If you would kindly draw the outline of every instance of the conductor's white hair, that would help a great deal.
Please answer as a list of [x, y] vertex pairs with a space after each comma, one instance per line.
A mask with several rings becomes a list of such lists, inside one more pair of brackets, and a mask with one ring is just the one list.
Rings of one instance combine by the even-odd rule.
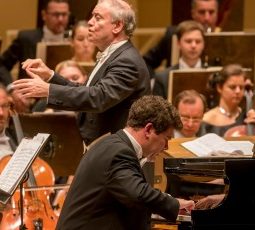
[[105, 3], [109, 6], [109, 9], [111, 13], [113, 22], [119, 21], [123, 21], [124, 27], [124, 31], [127, 36], [130, 37], [132, 36], [136, 26], [135, 12], [127, 2], [123, 0], [98, 0], [98, 4]]

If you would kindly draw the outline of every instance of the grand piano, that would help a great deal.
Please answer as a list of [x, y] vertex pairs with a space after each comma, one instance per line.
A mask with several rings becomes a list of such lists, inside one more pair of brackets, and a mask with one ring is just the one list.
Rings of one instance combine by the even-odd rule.
[[[164, 159], [164, 169], [168, 179], [171, 179], [171, 175], [192, 175], [201, 177], [202, 175], [207, 176], [211, 176], [224, 177], [228, 188], [224, 200], [215, 208], [204, 210], [193, 210], [191, 213], [191, 225], [193, 230], [231, 230], [248, 230], [255, 229], [255, 189], [252, 189], [252, 184], [255, 179], [255, 159], [251, 158], [247, 159], [242, 158], [216, 159], [209, 158], [199, 159], [195, 158], [179, 159]], [[194, 193], [199, 196], [223, 193], [226, 188], [215, 185], [202, 182], [198, 182], [190, 191], [189, 188], [190, 184], [187, 185], [183, 180], [182, 185], [187, 188], [183, 190], [177, 190], [175, 195], [178, 196], [178, 192], [180, 192], [180, 196], [184, 197]], [[166, 192], [171, 194], [171, 186], [167, 186]], [[172, 181], [168, 181], [173, 185]], [[215, 171], [213, 168], [215, 165]]]
[[[201, 158], [193, 157], [189, 154], [179, 154], [174, 156], [169, 153], [168, 157], [164, 157], [162, 161], [162, 165], [164, 177], [166, 177], [166, 183], [163, 189], [168, 193], [176, 197], [180, 197], [188, 199], [194, 199], [195, 201], [205, 196], [215, 194], [225, 194], [225, 198], [215, 208], [202, 210], [192, 210], [191, 215], [191, 221], [188, 225], [186, 221], [184, 225], [179, 221], [180, 227], [177, 229], [209, 230], [233, 230], [248, 230], [255, 229], [255, 190], [252, 185], [253, 181], [255, 181], [255, 158], [231, 158], [215, 157]], [[225, 185], [207, 183], [207, 182], [216, 178], [223, 178]], [[176, 150], [170, 142], [171, 153]], [[157, 180], [159, 176], [156, 170], [155, 175]], [[176, 149], [178, 153], [180, 149]]]

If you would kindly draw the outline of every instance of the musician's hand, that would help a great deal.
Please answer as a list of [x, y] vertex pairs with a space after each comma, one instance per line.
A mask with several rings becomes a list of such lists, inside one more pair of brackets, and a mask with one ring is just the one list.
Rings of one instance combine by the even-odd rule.
[[215, 195], [210, 195], [204, 198], [203, 198], [196, 203], [195, 208], [196, 209], [210, 209], [215, 207], [219, 205], [219, 203], [221, 203], [225, 196], [225, 194], [219, 194]]
[[176, 199], [179, 201], [180, 207], [179, 209], [181, 210], [182, 209], [187, 210], [185, 211], [189, 212], [194, 209], [195, 205], [194, 201], [192, 200], [187, 200], [179, 198]]
[[246, 115], [246, 119], [244, 120], [246, 124], [247, 123], [255, 123], [255, 110], [254, 109], [250, 109], [247, 113]]
[[31, 72], [30, 73], [33, 78], [31, 79], [21, 79], [13, 82], [13, 89], [17, 91], [17, 93], [21, 95], [21, 97], [28, 98], [44, 97], [48, 97], [49, 95], [49, 88], [50, 84], [43, 81], [40, 77], [35, 74]]
[[28, 59], [22, 63], [22, 67], [27, 73], [30, 77], [34, 77], [30, 74], [32, 73], [37, 75], [41, 77], [44, 81], [48, 81], [49, 80], [52, 75], [53, 77], [54, 71], [47, 67], [41, 59]]

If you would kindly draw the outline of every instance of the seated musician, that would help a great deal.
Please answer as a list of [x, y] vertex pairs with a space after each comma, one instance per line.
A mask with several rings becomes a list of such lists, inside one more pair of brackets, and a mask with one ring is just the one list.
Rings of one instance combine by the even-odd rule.
[[9, 121], [11, 110], [10, 111], [11, 104], [11, 100], [4, 86], [0, 85], [0, 159], [7, 155], [12, 154], [14, 151], [17, 145], [15, 138], [15, 136], [11, 129], [9, 127]]
[[161, 97], [167, 98], [168, 92], [168, 85], [169, 71], [180, 69], [203, 68], [204, 65], [201, 60], [201, 55], [204, 49], [204, 30], [203, 26], [199, 23], [195, 21], [189, 20], [191, 21], [186, 21], [182, 22], [177, 26], [176, 33], [178, 41], [178, 46], [180, 50], [180, 58], [177, 64], [168, 68], [161, 72], [155, 73], [155, 83], [153, 89], [153, 94], [163, 96]]
[[182, 137], [193, 137], [200, 136], [200, 128], [204, 113], [205, 113], [207, 106], [205, 97], [201, 94], [194, 90], [185, 90], [181, 92], [175, 97], [175, 99], [174, 104], [178, 111], [180, 115], [182, 123], [183, 123], [183, 128], [180, 130], [174, 130], [174, 136], [175, 138]]
[[[61, 62], [56, 66], [55, 71], [55, 72], [59, 74], [66, 79], [72, 82], [74, 82], [78, 84], [84, 84], [87, 82], [88, 78], [88, 76], [84, 69], [75, 61], [71, 60], [66, 60]], [[47, 107], [47, 103], [46, 99], [42, 98], [34, 105], [32, 111], [35, 112], [42, 112], [46, 111], [47, 112], [51, 111], [52, 113], [52, 109], [45, 108]]]
[[85, 71], [76, 61], [71, 60], [68, 60], [61, 62], [56, 66], [55, 71], [55, 72], [59, 74], [68, 80], [74, 82], [81, 84], [85, 84], [86, 83], [88, 79], [88, 75]]
[[[244, 99], [245, 81], [246, 79], [244, 70], [242, 68], [239, 64], [231, 64], [224, 67], [220, 73], [214, 74], [210, 80], [208, 85], [216, 92], [219, 98], [218, 105], [204, 114], [203, 120], [203, 124], [204, 132], [207, 133], [211, 132], [219, 135], [220, 136], [224, 136], [225, 132], [229, 129], [236, 126], [244, 124], [244, 122], [254, 122], [253, 114], [247, 113], [241, 108], [241, 104], [243, 97]], [[247, 114], [248, 116], [246, 120]]]
[[144, 96], [133, 103], [130, 109], [127, 124], [125, 128], [120, 130], [115, 134], [110, 135], [97, 142], [87, 153], [80, 163], [69, 191], [59, 218], [58, 224], [56, 229], [74, 229], [73, 225], [77, 229], [101, 229], [107, 225], [109, 230], [113, 225], [115, 229], [149, 229], [150, 219], [151, 213], [159, 214], [164, 217], [170, 220], [175, 221], [179, 208], [193, 208], [194, 202], [180, 199], [176, 199], [151, 187], [145, 180], [139, 161], [143, 157], [153, 158], [159, 152], [166, 148], [174, 127], [178, 128], [181, 124], [180, 119], [174, 107], [161, 97], [153, 96]]
[[94, 63], [95, 61], [95, 54], [97, 49], [96, 49], [95, 45], [88, 40], [88, 23], [85, 21], [78, 21], [74, 26], [72, 30], [71, 43], [73, 54], [72, 60], [73, 60], [77, 62], [81, 62]]

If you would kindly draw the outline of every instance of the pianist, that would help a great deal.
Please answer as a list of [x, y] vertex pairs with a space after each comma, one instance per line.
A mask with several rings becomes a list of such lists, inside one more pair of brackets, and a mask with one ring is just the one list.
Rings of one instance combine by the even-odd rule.
[[168, 141], [172, 135], [173, 128], [180, 128], [182, 124], [175, 108], [160, 96], [144, 96], [133, 103], [130, 110], [126, 128], [120, 130], [116, 133], [103, 138], [90, 148], [81, 161], [65, 201], [56, 229], [66, 230], [67, 229], [84, 229], [88, 230], [101, 229], [113, 229], [118, 230], [122, 229], [131, 230], [137, 229], [142, 230], [146, 230], [150, 229], [150, 219], [151, 213], [158, 214], [171, 221], [175, 221], [179, 208], [191, 210], [194, 206], [194, 202], [181, 199], [176, 199], [169, 195], [151, 187], [146, 181], [139, 163], [143, 157], [151, 158], [157, 153], [168, 147]]

